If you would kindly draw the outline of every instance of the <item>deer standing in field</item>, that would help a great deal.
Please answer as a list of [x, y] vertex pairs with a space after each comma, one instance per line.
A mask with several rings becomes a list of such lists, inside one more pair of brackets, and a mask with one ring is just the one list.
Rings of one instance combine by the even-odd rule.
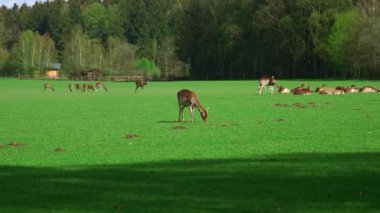
[[276, 83], [276, 81], [274, 77], [275, 76], [269, 77], [264, 76], [264, 77], [261, 78], [259, 82], [258, 93], [260, 95], [262, 94], [262, 90], [266, 87], [264, 86], [269, 86], [270, 91], [273, 95], [274, 89], [274, 87]]
[[87, 88], [87, 83], [86, 85], [84, 82], [82, 91], [85, 92], [86, 92]]
[[73, 90], [73, 84], [69, 84], [68, 88], [69, 86], [69, 91], [72, 92]]
[[95, 91], [95, 86], [94, 88], [93, 84], [89, 83], [87, 86], [87, 90], [91, 91]]
[[200, 112], [200, 114], [204, 122], [206, 122], [208, 118], [208, 108], [207, 110], [203, 108], [201, 104], [199, 103], [197, 95], [193, 92], [189, 90], [185, 89], [183, 89], [177, 93], [178, 104], [179, 108], [179, 122], [184, 122], [184, 108], [189, 107], [191, 115], [191, 120], [193, 124], [194, 120], [194, 107], [198, 108]]
[[44, 86], [44, 90], [43, 91], [47, 90], [45, 89], [50, 89], [54, 92], [55, 91], [53, 85], [50, 83], [45, 83]]
[[135, 93], [137, 93], [139, 87], [141, 87], [143, 92], [144, 92], [144, 86], [148, 85], [147, 84], [147, 82], [145, 80], [141, 79], [137, 79], [135, 83], [136, 83], [136, 86]]
[[77, 90], [82, 91], [83, 91], [82, 85], [78, 83], [76, 83], [75, 87], [76, 85], [76, 91], [79, 91]]
[[95, 88], [99, 90], [104, 90], [106, 93], [108, 90], [104, 83], [100, 82], [98, 82], [95, 84]]

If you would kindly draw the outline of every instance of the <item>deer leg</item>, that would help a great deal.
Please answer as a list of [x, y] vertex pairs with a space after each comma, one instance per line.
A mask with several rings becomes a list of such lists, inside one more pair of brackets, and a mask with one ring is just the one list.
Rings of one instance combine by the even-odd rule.
[[193, 124], [194, 122], [194, 109], [191, 105], [189, 108], [191, 116], [191, 120]]
[[261, 95], [262, 93], [262, 89], [263, 89], [262, 85], [260, 85], [258, 90], [258, 94]]
[[272, 86], [270, 86], [270, 91], [272, 95], [274, 91], [274, 87]]
[[135, 93], [137, 93], [138, 87], [136, 85]]
[[180, 106], [179, 109], [179, 122], [183, 122], [184, 120], [184, 107]]

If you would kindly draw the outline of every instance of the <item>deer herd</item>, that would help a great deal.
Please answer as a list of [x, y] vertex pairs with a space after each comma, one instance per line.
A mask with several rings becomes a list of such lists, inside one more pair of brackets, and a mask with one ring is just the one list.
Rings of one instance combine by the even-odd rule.
[[[273, 95], [276, 86], [278, 90], [278, 93], [283, 94], [292, 93], [295, 95], [309, 95], [313, 93], [318, 93], [322, 95], [339, 95], [347, 93], [373, 93], [380, 92], [380, 89], [375, 88], [371, 86], [366, 86], [359, 88], [353, 85], [347, 87], [341, 86], [333, 87], [329, 87], [324, 84], [318, 87], [313, 92], [309, 84], [306, 88], [306, 83], [302, 82], [300, 86], [292, 89], [291, 90], [282, 85], [278, 85], [276, 81], [274, 76], [270, 77], [262, 77], [259, 81], [258, 94], [261, 95], [267, 86]], [[205, 109], [199, 102], [198, 97], [196, 93], [190, 90], [186, 89], [181, 89], [177, 94], [177, 98], [179, 110], [179, 115], [178, 122], [184, 122], [184, 110], [187, 106], [189, 108], [191, 116], [191, 122], [194, 123], [194, 111], [196, 107], [199, 110], [201, 118], [205, 123], [207, 121], [209, 108]], [[76, 83], [75, 86], [75, 90], [78, 92], [95, 91], [102, 90], [107, 92], [108, 90], [104, 83], [98, 82], [94, 85], [90, 83], [86, 84], [87, 83], [82, 84]], [[135, 93], [137, 93], [140, 87], [144, 92], [144, 88], [147, 84], [146, 80], [141, 79], [137, 79], [135, 83], [136, 84]], [[50, 83], [45, 83], [43, 92], [48, 89], [54, 91], [54, 86]], [[73, 92], [74, 88], [73, 84], [68, 84], [69, 92]]]
[[359, 88], [354, 85], [349, 86], [345, 87], [344, 86], [330, 87], [324, 84], [321, 86], [317, 87], [314, 91], [311, 89], [311, 84], [306, 87], [306, 83], [302, 82], [300, 86], [292, 89], [291, 90], [281, 85], [277, 85], [277, 83], [273, 75], [272, 77], [271, 77], [262, 77], [259, 82], [258, 93], [260, 95], [261, 95], [263, 90], [267, 85], [270, 89], [270, 91], [273, 95], [274, 87], [275, 86], [277, 86], [278, 92], [279, 93], [284, 94], [288, 93], [292, 93], [295, 95], [309, 95], [313, 93], [313, 92], [318, 93], [322, 95], [341, 95], [347, 93], [373, 93], [380, 92], [380, 89], [375, 88], [371, 86], [366, 86]]

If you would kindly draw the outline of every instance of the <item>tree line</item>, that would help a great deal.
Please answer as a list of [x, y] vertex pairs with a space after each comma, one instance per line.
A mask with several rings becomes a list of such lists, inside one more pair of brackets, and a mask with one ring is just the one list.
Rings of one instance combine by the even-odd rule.
[[274, 75], [280, 78], [333, 78], [380, 79], [380, 41], [378, 37], [380, 30], [380, 0], [210, 0], [52, 0], [43, 3], [39, 2], [30, 7], [26, 5], [15, 5], [11, 8], [0, 7], [0, 72], [10, 74], [41, 74], [50, 68], [52, 63], [62, 63], [62, 72], [67, 73], [81, 72], [90, 69], [99, 69], [108, 75], [130, 75], [139, 74], [164, 79], [182, 78], [199, 79], [253, 79], [265, 75]]

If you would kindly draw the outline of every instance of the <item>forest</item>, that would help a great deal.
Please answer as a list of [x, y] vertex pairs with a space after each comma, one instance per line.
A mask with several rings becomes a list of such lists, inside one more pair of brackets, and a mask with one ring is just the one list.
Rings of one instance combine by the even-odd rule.
[[202, 80], [255, 79], [265, 75], [272, 75], [284, 79], [304, 78], [321, 79], [380, 79], [380, 0], [193, 0], [51, 0], [44, 2], [37, 2], [32, 6], [15, 4], [12, 8], [0, 7], [0, 76], [22, 74], [37, 75], [42, 74], [51, 68], [52, 64], [61, 63], [61, 72], [66, 74], [77, 73], [90, 69], [99, 69], [107, 75], [142, 75], [164, 80], [183, 79]]

